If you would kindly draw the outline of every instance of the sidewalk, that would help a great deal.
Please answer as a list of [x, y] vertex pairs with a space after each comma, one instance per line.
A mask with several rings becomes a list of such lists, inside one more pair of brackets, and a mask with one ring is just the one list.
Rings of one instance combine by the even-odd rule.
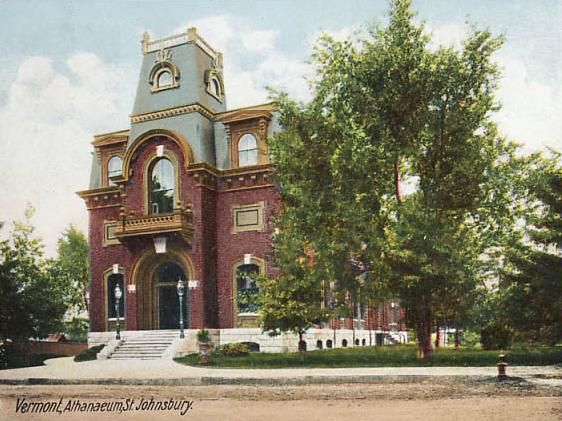
[[[71, 357], [48, 360], [46, 366], [32, 367], [0, 371], [0, 384], [86, 384], [177, 385], [232, 384], [254, 384], [287, 385], [330, 383], [400, 383], [421, 382], [431, 380], [491, 380], [497, 376], [496, 367], [395, 367], [373, 368], [338, 368], [332, 369], [318, 368], [270, 369], [233, 369], [189, 367], [167, 359], [142, 361], [136, 360], [99, 360], [75, 363]], [[556, 366], [508, 366], [507, 375], [527, 380], [542, 377], [551, 377], [562, 384], [562, 367]]]

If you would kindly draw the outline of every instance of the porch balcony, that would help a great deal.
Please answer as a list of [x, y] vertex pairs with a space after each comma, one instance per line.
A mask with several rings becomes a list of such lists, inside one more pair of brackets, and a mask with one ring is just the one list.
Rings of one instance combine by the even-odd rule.
[[128, 216], [124, 214], [121, 216], [121, 220], [115, 231], [115, 237], [121, 241], [142, 237], [151, 237], [164, 234], [175, 234], [181, 236], [186, 242], [190, 243], [193, 237], [194, 228], [192, 211], [189, 207], [188, 209], [174, 209], [171, 213], [136, 216], [132, 214]]

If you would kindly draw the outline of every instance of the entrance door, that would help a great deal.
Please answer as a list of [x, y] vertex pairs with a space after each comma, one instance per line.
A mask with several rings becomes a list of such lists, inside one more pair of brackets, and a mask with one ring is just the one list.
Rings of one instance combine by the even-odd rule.
[[161, 286], [158, 288], [159, 296], [159, 329], [179, 329], [179, 300], [175, 286]]
[[[174, 262], [166, 262], [159, 266], [157, 272], [157, 279], [155, 285], [155, 297], [157, 301], [158, 315], [158, 329], [179, 329], [180, 314], [179, 313], [179, 299], [177, 291], [177, 283], [180, 278], [187, 284], [185, 274], [182, 268]], [[189, 319], [188, 306], [187, 288], [186, 286], [183, 298], [183, 315], [184, 327], [188, 328], [188, 317]]]

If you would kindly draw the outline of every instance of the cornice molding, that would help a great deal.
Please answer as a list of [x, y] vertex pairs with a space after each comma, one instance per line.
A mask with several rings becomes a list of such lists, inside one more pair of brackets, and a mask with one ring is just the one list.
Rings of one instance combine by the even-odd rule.
[[128, 128], [127, 130], [123, 130], [115, 132], [108, 133], [96, 135], [95, 134], [94, 139], [91, 143], [94, 147], [105, 146], [109, 145], [127, 143], [130, 130], [129, 132]]
[[150, 121], [181, 115], [197, 112], [212, 121], [215, 119], [215, 114], [204, 106], [198, 103], [194, 103], [157, 111], [146, 113], [134, 115], [133, 114], [130, 118], [131, 123], [136, 123]]
[[111, 187], [107, 187], [85, 190], [76, 192], [74, 193], [83, 199], [86, 199], [90, 197], [97, 196], [99, 195], [120, 194], [120, 189], [116, 186], [109, 186]]
[[235, 109], [229, 110], [216, 114], [216, 118], [222, 120], [227, 120], [232, 117], [240, 113], [256, 113], [258, 114], [263, 113], [267, 113], [273, 111], [278, 108], [277, 103], [273, 102], [261, 104], [250, 106], [237, 108]]
[[222, 170], [215, 167], [207, 163], [203, 162], [198, 162], [190, 165], [186, 173], [192, 173], [196, 172], [203, 171], [207, 172], [218, 177], [231, 177], [235, 176], [259, 173], [264, 172], [269, 172], [273, 171], [273, 164], [269, 163], [267, 164], [250, 166], [238, 168], [226, 169]]

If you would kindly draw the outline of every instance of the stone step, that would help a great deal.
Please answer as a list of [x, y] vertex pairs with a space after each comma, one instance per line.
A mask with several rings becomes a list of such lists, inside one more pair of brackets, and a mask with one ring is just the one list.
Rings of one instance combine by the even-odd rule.
[[123, 340], [128, 341], [171, 341], [177, 338], [179, 338], [179, 334], [178, 336], [162, 337], [157, 337], [151, 338], [143, 337], [127, 338], [123, 338]]
[[118, 355], [113, 355], [109, 358], [111, 359], [115, 359], [124, 358], [128, 359], [145, 358], [150, 358], [159, 359], [163, 357], [159, 354], [116, 354]]
[[117, 347], [109, 357], [111, 359], [160, 359], [171, 345], [175, 339], [179, 337], [179, 330], [171, 330], [167, 331], [155, 331], [143, 332], [137, 335], [125, 336], [121, 345]]
[[144, 344], [135, 344], [128, 342], [127, 342], [119, 347], [120, 348], [146, 348], [155, 347], [159, 348], [171, 346], [171, 342], [168, 344], [162, 344], [160, 343], [156, 344], [150, 343]]
[[158, 360], [162, 358], [163, 357], [158, 356], [152, 357], [143, 356], [143, 357], [136, 355], [132, 355], [134, 356], [120, 357], [112, 357], [109, 359], [116, 360]]
[[116, 353], [122, 353], [120, 354], [127, 353], [146, 352], [154, 354], [160, 354], [166, 350], [167, 349], [162, 349], [142, 348], [130, 348], [126, 349], [118, 348], [113, 352]]

